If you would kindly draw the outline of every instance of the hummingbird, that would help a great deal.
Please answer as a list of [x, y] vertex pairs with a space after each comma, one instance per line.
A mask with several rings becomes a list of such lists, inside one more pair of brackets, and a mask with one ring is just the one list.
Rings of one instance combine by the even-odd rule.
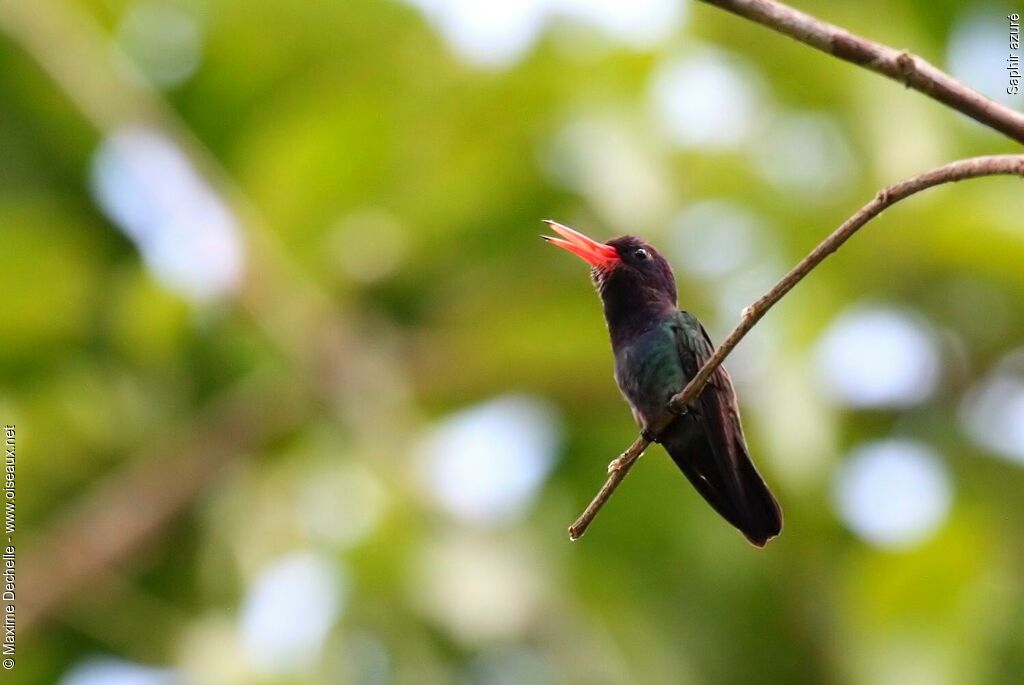
[[[700, 495], [751, 543], [760, 548], [781, 532], [783, 512], [749, 457], [732, 380], [723, 366], [718, 367], [702, 390], [681, 413], [669, 410], [670, 399], [685, 387], [715, 350], [707, 331], [694, 315], [678, 308], [675, 277], [666, 259], [650, 244], [635, 236], [620, 236], [603, 244], [557, 222], [544, 220], [561, 237], [541, 236], [547, 241], [578, 256], [590, 264], [592, 280], [602, 303], [614, 357], [614, 377], [646, 439], [660, 443]], [[650, 431], [668, 424], [657, 436]]]

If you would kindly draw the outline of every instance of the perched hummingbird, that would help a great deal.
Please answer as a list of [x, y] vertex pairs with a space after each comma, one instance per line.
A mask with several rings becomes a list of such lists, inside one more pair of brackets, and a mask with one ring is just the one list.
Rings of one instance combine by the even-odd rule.
[[[721, 365], [682, 414], [672, 416], [667, 403], [681, 390], [713, 353], [713, 346], [705, 329], [694, 315], [678, 309], [675, 279], [668, 262], [647, 242], [632, 236], [621, 236], [603, 244], [554, 221], [545, 221], [561, 238], [543, 236], [547, 241], [584, 259], [591, 265], [591, 277], [601, 299], [615, 360], [615, 378], [646, 438], [655, 437], [705, 500], [724, 518], [743, 533], [751, 543], [761, 548], [782, 530], [782, 515], [779, 505], [751, 461], [742, 430], [736, 396], [729, 375]], [[656, 437], [649, 430], [672, 418], [667, 427]]]

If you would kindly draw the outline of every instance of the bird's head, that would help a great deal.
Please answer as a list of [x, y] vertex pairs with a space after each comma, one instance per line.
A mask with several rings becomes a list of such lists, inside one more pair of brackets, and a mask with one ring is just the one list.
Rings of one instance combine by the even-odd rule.
[[607, 306], [611, 300], [623, 300], [637, 306], [644, 304], [675, 306], [677, 297], [674, 275], [668, 263], [655, 248], [640, 238], [628, 235], [615, 238], [605, 243], [600, 243], [572, 229], [551, 220], [544, 220], [561, 238], [542, 236], [546, 241], [575, 254], [591, 265], [591, 276], [599, 293]]

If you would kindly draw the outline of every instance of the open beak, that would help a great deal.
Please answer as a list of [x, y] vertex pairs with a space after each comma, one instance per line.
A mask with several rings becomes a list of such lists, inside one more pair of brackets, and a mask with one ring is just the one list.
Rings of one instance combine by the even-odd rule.
[[553, 231], [559, 234], [561, 238], [546, 236], [540, 236], [545, 240], [580, 257], [595, 267], [607, 267], [621, 260], [616, 249], [606, 244], [600, 243], [572, 229], [551, 220], [543, 220]]

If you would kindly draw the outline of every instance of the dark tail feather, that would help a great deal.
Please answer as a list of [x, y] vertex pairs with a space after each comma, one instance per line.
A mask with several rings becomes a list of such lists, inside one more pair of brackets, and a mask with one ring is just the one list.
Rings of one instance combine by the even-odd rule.
[[729, 440], [716, 450], [700, 425], [682, 426], [678, 420], [664, 432], [661, 442], [673, 460], [708, 503], [724, 518], [743, 533], [752, 544], [761, 547], [782, 531], [782, 515], [780, 507], [754, 466], [742, 442], [742, 438]]
[[744, 495], [743, 499], [744, 525], [739, 528], [751, 543], [762, 548], [768, 541], [781, 533], [782, 525], [782, 514], [780, 506], [751, 461], [745, 450], [743, 450], [743, 458], [739, 459], [740, 474]]

